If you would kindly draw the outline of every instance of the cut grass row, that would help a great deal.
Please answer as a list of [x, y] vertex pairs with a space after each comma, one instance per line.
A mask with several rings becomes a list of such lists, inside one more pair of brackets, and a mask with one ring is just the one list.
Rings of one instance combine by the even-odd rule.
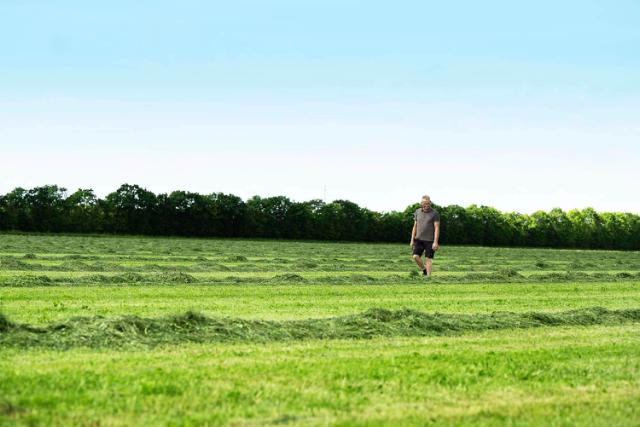
[[633, 426], [640, 417], [640, 337], [635, 326], [596, 326], [588, 327], [565, 327], [483, 332], [453, 337], [361, 339], [288, 343], [216, 345], [191, 344], [135, 351], [73, 349], [62, 353], [51, 350], [0, 349], [0, 423], [16, 425], [115, 425], [276, 425], [280, 424], [307, 425], [549, 425]]
[[[64, 257], [69, 260], [96, 259], [111, 260], [115, 259], [148, 261], [157, 260], [193, 261], [204, 260], [231, 261], [235, 256], [255, 261], [270, 260], [275, 263], [295, 262], [309, 257], [325, 263], [334, 262], [382, 262], [391, 260], [406, 261], [409, 254], [408, 245], [278, 241], [245, 240], [239, 239], [196, 239], [108, 236], [23, 235], [0, 234], [0, 258], [4, 256], [20, 257], [33, 256], [35, 262], [40, 257]], [[439, 253], [445, 265], [449, 260], [463, 261], [469, 264], [542, 263], [588, 264], [597, 267], [603, 264], [633, 264], [640, 270], [639, 252], [572, 250], [557, 250], [526, 248], [451, 247], [444, 245]]]
[[[135, 285], [150, 284], [154, 285], [199, 284], [215, 285], [230, 284], [317, 284], [387, 284], [391, 283], [407, 285], [425, 282], [416, 269], [407, 273], [401, 274], [376, 271], [363, 273], [355, 271], [335, 273], [321, 272], [291, 272], [280, 274], [259, 272], [245, 273], [213, 272], [201, 273], [186, 273], [179, 271], [169, 271], [150, 273], [127, 272], [123, 273], [60, 272], [38, 273], [28, 273], [17, 271], [5, 271], [0, 273], [0, 287], [23, 287], [73, 285]], [[619, 282], [630, 281], [635, 282], [640, 279], [640, 272], [576, 272], [572, 271], [560, 272], [527, 272], [523, 273], [510, 269], [502, 269], [497, 271], [468, 273], [458, 272], [440, 272], [428, 281], [433, 284], [462, 283], [524, 283]]]
[[528, 283], [432, 285], [423, 283], [402, 285], [300, 285], [280, 284], [258, 285], [180, 285], [172, 286], [147, 284], [139, 286], [74, 286], [11, 288], [0, 288], [0, 311], [16, 322], [43, 324], [75, 316], [101, 315], [106, 316], [135, 315], [147, 317], [164, 316], [191, 310], [210, 315], [272, 320], [299, 319], [348, 315], [376, 307], [391, 309], [409, 308], [427, 312], [460, 313], [489, 313], [495, 311], [557, 311], [597, 306], [613, 309], [640, 308], [640, 282], [614, 282], [610, 283]]
[[[336, 271], [348, 269], [357, 270], [367, 270], [402, 271], [412, 264], [410, 257], [391, 255], [387, 258], [377, 259], [356, 258], [352, 259], [329, 259], [307, 255], [303, 259], [297, 258], [279, 259], [275, 258], [238, 256], [221, 258], [179, 257], [164, 258], [144, 257], [123, 257], [117, 258], [98, 256], [90, 256], [85, 259], [61, 257], [52, 257], [34, 259], [17, 256], [0, 256], [0, 269], [9, 269], [29, 271], [46, 270], [67, 270], [71, 271], [105, 269], [109, 270], [150, 268], [161, 269], [183, 269], [187, 271], [199, 271], [203, 269], [226, 269], [230, 271], [249, 269], [264, 271], [279, 271], [285, 269]], [[609, 270], [640, 270], [640, 264], [637, 259], [604, 259], [599, 262], [584, 262], [577, 259], [553, 260], [480, 259], [475, 261], [465, 257], [450, 248], [449, 252], [437, 257], [437, 263], [442, 271], [468, 271], [489, 270], [506, 267], [521, 270], [584, 270], [588, 271]], [[556, 255], [551, 250], [547, 255]]]
[[[209, 252], [216, 253], [247, 252], [254, 248], [280, 254], [291, 248], [308, 248], [322, 252], [330, 242], [310, 241], [281, 241], [237, 238], [233, 239], [178, 237], [131, 236], [113, 235], [44, 234], [30, 233], [0, 233], [2, 240], [0, 244], [0, 253], [78, 253], [72, 249], [80, 248], [82, 253], [111, 253], [115, 251], [157, 254], [167, 251], [192, 253]], [[398, 249], [400, 245], [393, 243], [341, 243], [343, 252], [378, 252], [382, 250]], [[498, 248], [471, 246], [464, 246], [465, 250], [479, 254], [486, 252], [492, 254], [503, 254], [507, 251], [516, 250], [516, 254], [524, 252], [533, 253], [547, 251], [543, 248]], [[629, 252], [602, 250], [595, 251], [576, 249], [567, 249], [566, 252], [579, 252], [587, 254], [592, 252], [625, 254]]]
[[79, 347], [106, 348], [132, 348], [182, 344], [186, 343], [300, 341], [306, 340], [367, 339], [375, 337], [391, 337], [449, 335], [505, 329], [524, 329], [544, 327], [640, 324], [640, 308], [620, 310], [608, 310], [599, 306], [580, 309], [553, 313], [539, 312], [514, 313], [510, 312], [496, 312], [488, 314], [432, 314], [409, 309], [393, 310], [374, 308], [358, 314], [328, 318], [279, 321], [251, 320], [236, 318], [210, 317], [194, 312], [158, 318], [147, 318], [136, 316], [109, 318], [98, 316], [78, 317], [40, 327], [27, 324], [16, 323], [0, 314], [0, 347], [46, 347], [60, 349]]
[[[98, 236], [0, 235], [0, 312], [6, 316], [0, 319], [0, 425], [270, 425], [431, 425], [636, 425], [640, 415], [640, 342], [637, 318], [640, 301], [640, 253], [632, 252], [456, 247], [444, 246], [435, 259], [436, 275], [428, 284], [413, 275], [408, 245], [392, 245]], [[464, 332], [456, 337], [400, 338], [396, 336]], [[183, 314], [190, 310], [203, 314]]]
[[[0, 271], [19, 272], [56, 272], [154, 272], [177, 271], [195, 273], [218, 272], [249, 273], [260, 273], [264, 274], [290, 272], [326, 273], [365, 272], [369, 271], [379, 273], [404, 273], [414, 270], [415, 264], [407, 261], [390, 266], [385, 266], [378, 264], [371, 265], [360, 263], [333, 265], [301, 264], [281, 266], [274, 265], [268, 260], [259, 263], [248, 263], [235, 265], [214, 263], [206, 264], [171, 263], [160, 264], [139, 262], [134, 264], [72, 262], [43, 264], [16, 264], [8, 262], [0, 262]], [[640, 265], [606, 265], [576, 268], [570, 266], [558, 264], [548, 265], [542, 268], [531, 265], [500, 263], [487, 264], [471, 266], [453, 265], [446, 265], [442, 262], [437, 262], [435, 272], [449, 274], [479, 272], [493, 272], [506, 269], [514, 270], [523, 274], [561, 272], [586, 272], [590, 273], [599, 272], [640, 272]]]

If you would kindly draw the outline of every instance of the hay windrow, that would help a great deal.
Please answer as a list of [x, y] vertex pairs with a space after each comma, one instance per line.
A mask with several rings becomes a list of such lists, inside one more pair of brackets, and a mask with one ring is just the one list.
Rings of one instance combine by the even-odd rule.
[[74, 318], [40, 327], [12, 322], [0, 313], [0, 347], [45, 347], [63, 349], [78, 347], [102, 348], [153, 347], [160, 345], [173, 345], [190, 342], [258, 342], [330, 339], [365, 339], [378, 337], [438, 336], [501, 329], [514, 329], [544, 327], [604, 325], [616, 325], [631, 322], [640, 322], [640, 309], [609, 310], [601, 307], [591, 307], [582, 309], [559, 312], [497, 312], [486, 314], [457, 314], [427, 313], [410, 309], [391, 310], [375, 308], [354, 315], [329, 318], [283, 321], [252, 320], [236, 318], [209, 317], [202, 314], [190, 311], [180, 315], [157, 318], [145, 318], [134, 316], [107, 318], [99, 316]]
[[163, 283], [194, 283], [198, 281], [196, 278], [189, 274], [183, 272], [177, 271], [171, 271], [169, 272], [165, 272], [152, 276], [152, 280]]
[[292, 274], [285, 274], [277, 275], [269, 280], [275, 283], [301, 283], [306, 281], [305, 278], [300, 275], [291, 273]]
[[[413, 284], [425, 282], [421, 274], [413, 270], [406, 274], [390, 274], [378, 276], [363, 274], [331, 274], [308, 277], [295, 273], [276, 274], [270, 277], [245, 275], [241, 276], [230, 275], [222, 277], [195, 276], [185, 272], [172, 270], [155, 273], [140, 273], [128, 271], [118, 274], [92, 274], [76, 276], [55, 276], [27, 273], [19, 275], [0, 277], [0, 287], [60, 286], [71, 285], [120, 285], [143, 284], [197, 284], [206, 285], [246, 283], [251, 284], [276, 284], [280, 283], [299, 284], [330, 284], [345, 285], [380, 284], [384, 285], [393, 284]], [[471, 272], [463, 274], [434, 276], [429, 280], [429, 284], [471, 284], [530, 283], [605, 282], [615, 282], [640, 280], [640, 272], [597, 272], [587, 273], [578, 271], [550, 272], [524, 275], [513, 269], [506, 269], [493, 272]]]

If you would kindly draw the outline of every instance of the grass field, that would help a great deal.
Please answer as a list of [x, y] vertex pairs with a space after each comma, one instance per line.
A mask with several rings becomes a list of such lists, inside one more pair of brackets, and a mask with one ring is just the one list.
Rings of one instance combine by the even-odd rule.
[[30, 235], [0, 234], [0, 425], [507, 425], [640, 425], [640, 252], [627, 252], [463, 247], [443, 247], [436, 256], [433, 279], [426, 281], [416, 276], [407, 245], [157, 238]]

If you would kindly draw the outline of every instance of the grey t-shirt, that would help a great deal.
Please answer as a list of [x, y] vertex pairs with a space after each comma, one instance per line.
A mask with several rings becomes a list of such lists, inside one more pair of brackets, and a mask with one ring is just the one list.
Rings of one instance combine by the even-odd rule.
[[425, 212], [420, 208], [415, 211], [414, 216], [414, 220], [416, 221], [417, 225], [416, 239], [421, 240], [430, 241], [434, 241], [435, 227], [434, 222], [440, 222], [440, 217], [439, 213], [435, 210], [431, 208]]

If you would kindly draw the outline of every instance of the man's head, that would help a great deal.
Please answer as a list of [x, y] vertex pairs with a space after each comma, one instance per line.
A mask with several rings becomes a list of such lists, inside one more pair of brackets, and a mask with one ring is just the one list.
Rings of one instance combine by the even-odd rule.
[[431, 206], [431, 200], [429, 196], [428, 195], [424, 195], [421, 200], [421, 206], [423, 210], [428, 210]]

